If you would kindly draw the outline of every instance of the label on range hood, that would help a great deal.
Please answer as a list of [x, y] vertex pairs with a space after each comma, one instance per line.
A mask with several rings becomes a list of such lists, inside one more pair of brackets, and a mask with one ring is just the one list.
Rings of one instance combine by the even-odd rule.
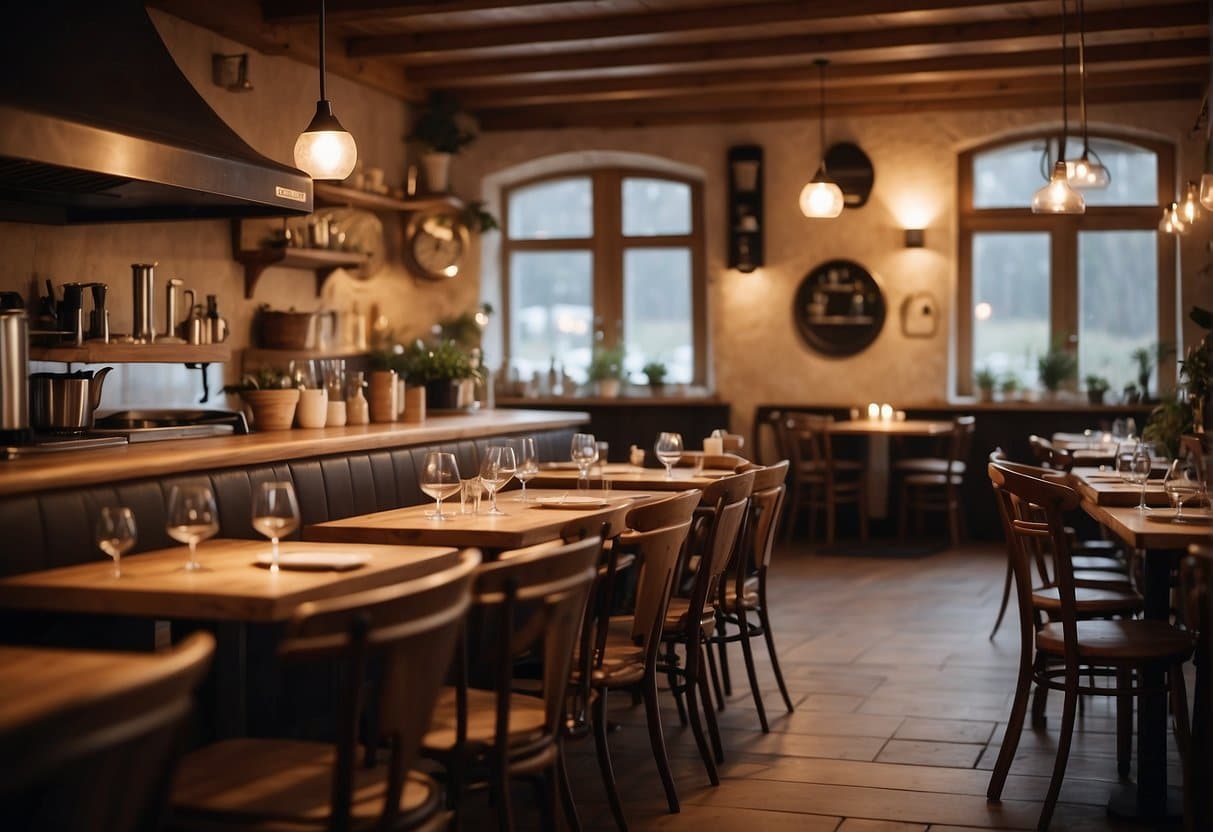
[[286, 199], [301, 203], [306, 203], [307, 199], [306, 192], [301, 191], [281, 186], [276, 186], [275, 189], [276, 196]]

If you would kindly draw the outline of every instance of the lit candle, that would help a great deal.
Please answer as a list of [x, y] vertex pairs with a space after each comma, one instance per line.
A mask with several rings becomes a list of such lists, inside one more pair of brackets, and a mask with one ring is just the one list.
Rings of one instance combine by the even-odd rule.
[[880, 414], [880, 406], [876, 403], [873, 402], [868, 405], [867, 411], [869, 420], [875, 420], [879, 418]]
[[893, 417], [893, 409], [891, 405], [887, 403], [885, 403], [880, 406], [879, 415], [880, 413], [880, 419], [884, 421], [891, 421]]
[[902, 410], [897, 410], [895, 414], [895, 421], [902, 422], [906, 421], [906, 411]]

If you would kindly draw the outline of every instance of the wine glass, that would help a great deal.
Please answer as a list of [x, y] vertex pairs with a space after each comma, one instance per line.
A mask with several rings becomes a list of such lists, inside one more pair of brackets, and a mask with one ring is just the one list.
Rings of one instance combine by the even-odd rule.
[[1147, 483], [1153, 466], [1153, 457], [1148, 443], [1139, 441], [1131, 457], [1131, 466], [1135, 482], [1141, 485], [1141, 495], [1138, 507], [1139, 512], [1144, 514], [1153, 511], [1146, 503], [1145, 496]]
[[196, 559], [197, 544], [214, 536], [219, 530], [218, 514], [212, 489], [205, 485], [182, 485], [173, 487], [170, 493], [167, 526], [167, 531], [170, 537], [189, 546], [189, 557], [182, 570], [189, 572], [199, 571], [204, 568]]
[[578, 467], [579, 472], [578, 485], [578, 490], [588, 489], [589, 485], [588, 473], [590, 467], [597, 458], [598, 451], [594, 434], [578, 433], [573, 436], [571, 447], [571, 459]]
[[672, 480], [672, 467], [681, 458], [683, 447], [682, 439], [679, 433], [661, 432], [655, 446], [655, 452], [658, 459], [666, 468], [666, 480]]
[[95, 542], [102, 551], [113, 559], [114, 564], [113, 577], [117, 578], [121, 577], [120, 557], [134, 547], [137, 537], [136, 523], [132, 510], [124, 506], [107, 506], [101, 508], [95, 530]]
[[1184, 460], [1176, 458], [1171, 464], [1163, 481], [1163, 486], [1172, 506], [1177, 510], [1173, 522], [1180, 523], [1194, 522], [1182, 516], [1183, 503], [1200, 494], [1200, 483], [1194, 467], [1190, 465]]
[[516, 459], [517, 467], [515, 474], [522, 487], [520, 501], [527, 502], [526, 488], [528, 481], [539, 473], [539, 464], [536, 443], [534, 437], [525, 437], [520, 440], [518, 454]]
[[442, 499], [459, 493], [462, 485], [456, 460], [454, 454], [441, 452], [429, 452], [425, 458], [420, 485], [422, 491], [436, 501], [434, 510], [424, 514], [428, 518], [444, 522], [450, 515], [442, 513]]
[[279, 538], [289, 534], [298, 527], [300, 519], [299, 510], [292, 482], [263, 482], [253, 497], [252, 524], [254, 529], [271, 540], [272, 547], [270, 572], [277, 573], [279, 569]]
[[490, 508], [486, 513], [490, 515], [505, 515], [506, 513], [498, 508], [496, 500], [497, 492], [506, 485], [516, 472], [516, 460], [513, 448], [506, 446], [488, 446], [480, 468], [480, 478], [485, 490], [489, 491], [491, 502]]

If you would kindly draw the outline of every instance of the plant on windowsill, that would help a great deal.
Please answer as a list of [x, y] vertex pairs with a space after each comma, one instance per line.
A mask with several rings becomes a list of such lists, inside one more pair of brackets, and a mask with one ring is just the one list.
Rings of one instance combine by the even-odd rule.
[[1077, 367], [1077, 358], [1063, 346], [1061, 342], [1055, 342], [1053, 346], [1043, 355], [1038, 360], [1038, 372], [1040, 383], [1044, 387], [1047, 399], [1056, 399], [1061, 386], [1076, 375]]
[[1131, 353], [1131, 358], [1137, 365], [1137, 386], [1140, 392], [1140, 399], [1143, 403], [1152, 401], [1149, 392], [1150, 377], [1156, 366], [1174, 354], [1174, 347], [1160, 342], [1148, 347], [1142, 347], [1135, 350]]
[[587, 379], [596, 386], [597, 395], [607, 398], [614, 398], [619, 396], [624, 372], [625, 351], [623, 347], [606, 347], [598, 346], [594, 350], [587, 372]]
[[654, 395], [658, 395], [663, 392], [668, 369], [664, 363], [653, 361], [644, 365], [642, 372], [646, 377], [651, 391]]
[[258, 431], [291, 429], [301, 392], [294, 386], [290, 373], [274, 368], [263, 368], [256, 373], [245, 375], [239, 384], [224, 386], [223, 393], [234, 395], [239, 395], [251, 413], [252, 428]]
[[987, 403], [993, 401], [995, 388], [998, 382], [997, 377], [993, 372], [986, 368], [984, 368], [975, 372], [974, 381], [979, 393], [978, 398], [980, 402]]
[[1089, 404], [1094, 405], [1102, 405], [1104, 402], [1104, 397], [1108, 390], [1110, 385], [1106, 378], [1095, 374], [1089, 374], [1084, 378], [1084, 382], [1087, 394]]
[[1017, 400], [1019, 389], [1019, 383], [1017, 377], [1009, 375], [1003, 378], [999, 386], [1002, 401], [1009, 402]]
[[426, 411], [455, 409], [458, 405], [458, 382], [468, 379], [476, 379], [479, 375], [470, 355], [462, 349], [453, 341], [445, 340], [429, 346], [419, 339], [403, 349], [397, 360], [397, 368], [404, 376], [408, 384], [426, 387]]
[[437, 91], [431, 93], [425, 108], [418, 115], [406, 140], [422, 148], [421, 162], [424, 170], [427, 190], [433, 193], [445, 193], [449, 184], [449, 169], [451, 157], [477, 138], [478, 128], [471, 116], [464, 112], [457, 98], [449, 93]]

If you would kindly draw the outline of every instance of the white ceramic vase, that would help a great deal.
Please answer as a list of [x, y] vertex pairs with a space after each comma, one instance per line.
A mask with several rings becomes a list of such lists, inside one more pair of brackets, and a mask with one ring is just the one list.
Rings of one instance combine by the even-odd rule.
[[433, 193], [443, 193], [447, 191], [449, 186], [449, 174], [451, 158], [451, 153], [433, 152], [427, 152], [422, 155], [421, 160], [425, 175], [427, 190]]

